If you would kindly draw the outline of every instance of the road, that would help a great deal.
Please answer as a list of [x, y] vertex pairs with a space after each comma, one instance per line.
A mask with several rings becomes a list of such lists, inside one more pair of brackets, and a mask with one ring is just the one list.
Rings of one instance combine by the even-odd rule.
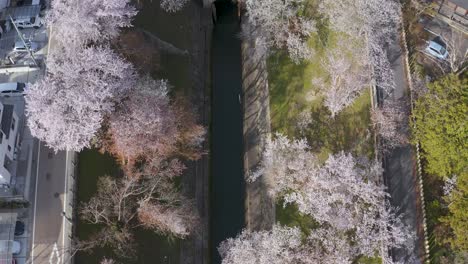
[[[67, 219], [70, 218], [70, 209], [64, 208], [70, 201], [68, 196], [66, 171], [70, 172], [69, 166], [71, 157], [67, 152], [61, 151], [56, 153], [41, 142], [37, 150], [37, 156], [35, 190], [33, 209], [33, 243], [31, 255], [31, 264], [43, 264], [68, 263], [68, 254], [69, 244], [68, 229], [70, 224]], [[62, 214], [65, 210], [68, 213], [66, 219]]]
[[[402, 250], [393, 250], [392, 254], [395, 259], [407, 263], [422, 263], [423, 249], [423, 234], [421, 233], [422, 215], [419, 192], [417, 181], [415, 153], [413, 148], [409, 144], [390, 151], [384, 155], [384, 177], [386, 185], [391, 196], [391, 204], [400, 210], [397, 211], [403, 215], [403, 221], [410, 226], [415, 235], [415, 241], [407, 241], [414, 246], [414, 250], [410, 252]], [[391, 62], [395, 80], [395, 88], [392, 94], [383, 95], [384, 100], [399, 100], [409, 95], [409, 89], [405, 72], [403, 52], [400, 46], [400, 42], [399, 38], [394, 38], [388, 49], [388, 55]]]

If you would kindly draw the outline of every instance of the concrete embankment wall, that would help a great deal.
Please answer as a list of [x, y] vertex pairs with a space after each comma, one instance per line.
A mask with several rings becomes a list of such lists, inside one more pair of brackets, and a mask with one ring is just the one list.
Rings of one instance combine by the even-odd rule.
[[[242, 72], [243, 84], [241, 98], [243, 114], [243, 143], [244, 175], [248, 175], [252, 171], [256, 169], [260, 161], [265, 144], [265, 140], [271, 131], [270, 124], [269, 94], [266, 64], [266, 56], [262, 56], [255, 51], [254, 43], [251, 41], [244, 40], [241, 47], [242, 61]], [[246, 182], [245, 209], [245, 218], [246, 228], [250, 230], [255, 230], [270, 229], [275, 222], [275, 203], [267, 194], [264, 177], [261, 177], [252, 183]]]

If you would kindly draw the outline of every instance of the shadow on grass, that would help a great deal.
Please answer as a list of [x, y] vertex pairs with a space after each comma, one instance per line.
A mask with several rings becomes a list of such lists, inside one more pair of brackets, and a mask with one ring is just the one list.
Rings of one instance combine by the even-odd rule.
[[[133, 231], [136, 244], [136, 256], [127, 258], [115, 258], [112, 248], [106, 247], [98, 247], [91, 251], [87, 252], [78, 252], [75, 258], [75, 263], [99, 263], [104, 257], [113, 258], [122, 264], [136, 264], [165, 263], [179, 263], [180, 240], [176, 239], [170, 240], [151, 231], [139, 228]], [[79, 208], [81, 203], [86, 202], [96, 193], [98, 178], [105, 175], [118, 176], [122, 175], [119, 165], [113, 157], [107, 154], [103, 154], [94, 149], [86, 149], [79, 154], [78, 198], [76, 202]], [[89, 224], [83, 221], [78, 221], [76, 228], [76, 235], [79, 239], [84, 240], [89, 239], [91, 235], [97, 233], [101, 227], [100, 225]]]

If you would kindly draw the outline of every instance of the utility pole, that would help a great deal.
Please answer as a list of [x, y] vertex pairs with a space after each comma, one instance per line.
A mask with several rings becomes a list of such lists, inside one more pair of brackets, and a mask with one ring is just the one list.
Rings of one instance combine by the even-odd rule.
[[23, 44], [27, 50], [36, 67], [40, 67], [39, 66], [30, 48], [26, 43], [23, 37], [23, 36], [19, 30], [14, 22], [14, 21], [10, 14], [9, 16], [10, 20], [16, 31], [18, 35], [23, 43]]

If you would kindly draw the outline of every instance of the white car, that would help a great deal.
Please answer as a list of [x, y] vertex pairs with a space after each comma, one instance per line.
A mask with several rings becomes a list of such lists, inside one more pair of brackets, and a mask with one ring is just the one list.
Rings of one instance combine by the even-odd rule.
[[22, 96], [25, 87], [25, 83], [21, 83], [15, 82], [13, 83], [1, 83], [0, 86], [0, 96], [6, 96], [4, 97], [15, 96]]
[[448, 56], [448, 52], [445, 47], [445, 43], [444, 45], [443, 42], [439, 40], [437, 41], [435, 41], [436, 39], [428, 42], [428, 45], [425, 50], [428, 54], [442, 60], [445, 60]]
[[37, 51], [39, 46], [37, 42], [26, 41], [25, 40], [26, 46], [24, 45], [23, 41], [19, 40], [20, 41], [16, 41], [13, 50], [15, 52], [28, 52], [28, 48], [27, 50], [26, 45], [32, 52], [36, 52]]

